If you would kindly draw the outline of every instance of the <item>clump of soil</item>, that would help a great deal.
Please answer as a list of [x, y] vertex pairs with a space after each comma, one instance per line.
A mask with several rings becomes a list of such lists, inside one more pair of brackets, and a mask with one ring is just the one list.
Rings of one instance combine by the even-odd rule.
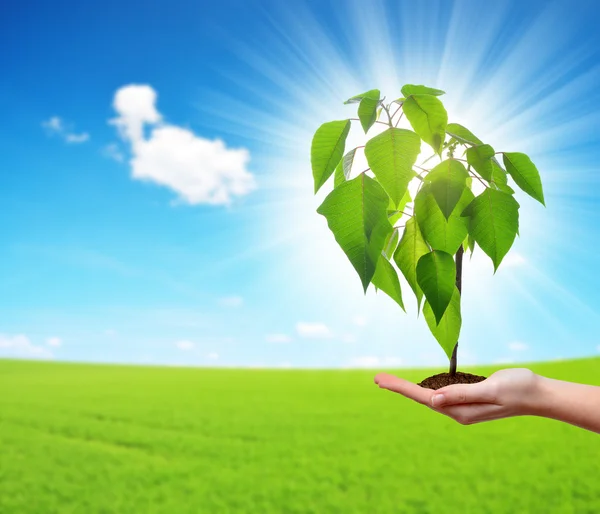
[[431, 376], [425, 379], [417, 385], [422, 387], [436, 390], [448, 385], [457, 384], [472, 384], [480, 382], [486, 379], [487, 377], [460, 372], [457, 372], [453, 377], [448, 373], [443, 373]]

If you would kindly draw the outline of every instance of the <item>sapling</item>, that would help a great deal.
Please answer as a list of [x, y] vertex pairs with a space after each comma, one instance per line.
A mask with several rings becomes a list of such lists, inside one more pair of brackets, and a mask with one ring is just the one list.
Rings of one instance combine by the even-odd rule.
[[[420, 85], [406, 85], [401, 89], [402, 97], [387, 104], [376, 89], [350, 98], [345, 104], [358, 103], [358, 117], [324, 123], [317, 130], [312, 140], [311, 161], [315, 193], [333, 176], [333, 189], [317, 210], [326, 220], [337, 241], [358, 274], [365, 294], [370, 284], [387, 294], [404, 310], [402, 291], [397, 269], [401, 272], [416, 297], [417, 313], [421, 311], [430, 330], [449, 358], [449, 372], [426, 378], [420, 385], [436, 389], [451, 383], [468, 383], [482, 381], [485, 377], [457, 372], [457, 352], [462, 320], [461, 307], [463, 255], [479, 246], [492, 260], [495, 272], [512, 245], [518, 232], [519, 204], [514, 197], [515, 192], [508, 183], [508, 177], [527, 194], [544, 204], [543, 190], [538, 170], [526, 154], [514, 152], [498, 152], [460, 124], [448, 123], [448, 116], [440, 97], [444, 91]], [[359, 122], [366, 135], [376, 123], [387, 127], [361, 146], [345, 152], [346, 141], [354, 121]], [[369, 168], [356, 173], [353, 167], [356, 153], [363, 151]], [[433, 154], [417, 166], [423, 142], [432, 148]], [[397, 127], [402, 116], [406, 117], [413, 130]]]

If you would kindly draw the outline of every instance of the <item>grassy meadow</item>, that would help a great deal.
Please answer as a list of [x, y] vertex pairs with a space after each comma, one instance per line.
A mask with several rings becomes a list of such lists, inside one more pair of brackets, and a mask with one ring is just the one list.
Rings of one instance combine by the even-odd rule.
[[[87, 365], [0, 360], [0, 514], [102, 513], [404, 513], [546, 513], [579, 514], [600, 512], [600, 436], [556, 421], [530, 417], [508, 419], [466, 427], [372, 384], [375, 371], [234, 370]], [[600, 358], [529, 365], [530, 369], [547, 376], [600, 385]], [[416, 382], [438, 370], [401, 370], [400, 375]], [[461, 369], [488, 375], [498, 368], [476, 367]]]

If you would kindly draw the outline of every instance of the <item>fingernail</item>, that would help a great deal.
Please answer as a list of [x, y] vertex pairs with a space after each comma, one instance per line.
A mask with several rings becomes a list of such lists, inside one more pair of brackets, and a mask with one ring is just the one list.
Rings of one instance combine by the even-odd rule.
[[432, 397], [432, 406], [436, 407], [441, 405], [444, 403], [445, 397], [443, 394], [437, 394]]

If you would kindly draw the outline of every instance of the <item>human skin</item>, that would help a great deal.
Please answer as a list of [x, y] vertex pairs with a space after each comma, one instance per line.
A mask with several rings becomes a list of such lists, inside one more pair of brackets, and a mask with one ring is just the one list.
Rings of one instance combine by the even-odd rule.
[[558, 380], [541, 376], [526, 368], [514, 368], [497, 371], [485, 380], [475, 384], [454, 384], [435, 390], [424, 388], [401, 378], [385, 373], [378, 374], [375, 378], [375, 382], [380, 387], [400, 394], [451, 418], [464, 425], [469, 425], [513, 416], [530, 415], [550, 418], [574, 425], [600, 434], [600, 387]]

